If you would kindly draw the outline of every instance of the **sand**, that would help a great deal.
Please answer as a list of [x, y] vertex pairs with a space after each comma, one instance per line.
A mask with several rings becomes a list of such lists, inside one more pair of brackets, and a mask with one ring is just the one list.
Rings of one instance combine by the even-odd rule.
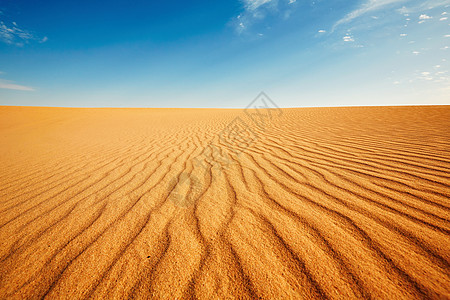
[[0, 107], [0, 298], [48, 298], [77, 299], [82, 298], [249, 299], [253, 298], [274, 299], [356, 298], [395, 299], [450, 298], [450, 106], [422, 107], [313, 108], [275, 110], [259, 119], [240, 110], [200, 109], [89, 109]]

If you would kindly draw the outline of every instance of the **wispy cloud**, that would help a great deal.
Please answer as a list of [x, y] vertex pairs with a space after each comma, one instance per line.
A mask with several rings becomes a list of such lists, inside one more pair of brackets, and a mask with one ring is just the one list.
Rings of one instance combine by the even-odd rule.
[[35, 89], [31, 87], [20, 85], [8, 80], [0, 79], [0, 89], [7, 89], [25, 91], [35, 91]]
[[401, 13], [416, 13], [421, 12], [439, 7], [445, 7], [449, 5], [450, 5], [450, 0], [428, 0], [424, 1], [419, 1], [412, 5], [408, 6], [404, 6], [398, 10]]
[[243, 11], [237, 16], [231, 22], [235, 29], [240, 34], [245, 32], [255, 34], [260, 30], [249, 30], [258, 25], [264, 24], [264, 21], [270, 17], [274, 17], [283, 20], [288, 19], [296, 8], [297, 6], [296, 0], [241, 0]]
[[41, 42], [42, 43], [46, 42], [48, 39], [47, 37], [41, 38], [37, 37], [32, 33], [24, 29], [20, 28], [16, 22], [13, 22], [9, 25], [2, 21], [0, 21], [0, 41], [10, 45], [22, 46], [32, 40]]
[[371, 12], [384, 8], [389, 5], [398, 4], [406, 1], [408, 0], [368, 0], [358, 8], [352, 11], [342, 18], [335, 23], [333, 27], [333, 30], [337, 27], [342, 24], [348, 23], [355, 19], [368, 13]]
[[[404, 14], [414, 13], [421, 12], [439, 7], [446, 7], [450, 5], [450, 0], [430, 0], [422, 1], [400, 0], [365, 0], [358, 8], [352, 11], [336, 22], [331, 30], [333, 31], [339, 26], [343, 24], [348, 23], [371, 12], [372, 12], [387, 8], [391, 6], [395, 7], [395, 5], [403, 5], [402, 7], [398, 8], [398, 12]], [[420, 18], [422, 21], [432, 18], [425, 14], [421, 14]]]
[[257, 9], [261, 6], [265, 4], [274, 1], [272, 0], [246, 0], [244, 1], [245, 5], [245, 8], [248, 10], [253, 11]]
[[257, 21], [265, 18], [269, 6], [272, 6], [277, 3], [278, 0], [243, 0], [243, 11], [235, 18], [233, 22], [235, 25], [236, 30], [239, 34], [245, 31]]

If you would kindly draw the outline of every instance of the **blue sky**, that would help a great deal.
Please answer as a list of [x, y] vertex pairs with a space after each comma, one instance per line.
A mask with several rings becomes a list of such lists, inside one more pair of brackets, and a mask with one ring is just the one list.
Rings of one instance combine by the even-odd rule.
[[112, 0], [107, 2], [93, 1], [41, 1], [1, 0], [0, 5], [0, 105], [104, 107], [244, 107], [261, 91], [265, 91], [280, 107], [373, 105], [450, 104], [450, 0], [283, 0], [175, 1]]

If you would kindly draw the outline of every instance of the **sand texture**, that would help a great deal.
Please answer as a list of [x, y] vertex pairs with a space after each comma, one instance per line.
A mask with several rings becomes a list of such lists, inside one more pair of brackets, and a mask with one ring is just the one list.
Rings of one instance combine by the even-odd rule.
[[0, 107], [0, 298], [31, 299], [131, 298], [198, 299], [357, 299], [450, 299], [450, 106], [425, 107], [312, 108], [273, 110], [259, 116], [239, 110], [201, 109], [85, 109]]

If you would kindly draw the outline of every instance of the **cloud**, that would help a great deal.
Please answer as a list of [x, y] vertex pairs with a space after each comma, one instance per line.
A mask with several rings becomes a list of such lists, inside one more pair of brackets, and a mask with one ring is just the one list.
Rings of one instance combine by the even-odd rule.
[[245, 8], [248, 10], [253, 11], [257, 9], [261, 6], [265, 4], [274, 1], [272, 0], [246, 0], [244, 1], [245, 5]]
[[14, 21], [8, 24], [1, 20], [2, 13], [0, 10], [0, 42], [21, 47], [22, 46], [30, 41], [36, 41], [40, 43], [45, 43], [48, 39], [47, 37], [41, 38], [35, 35], [31, 32], [22, 28]]
[[425, 20], [433, 18], [425, 14], [423, 14], [419, 16], [420, 21], [421, 20]]
[[413, 5], [409, 7], [403, 7], [398, 11], [401, 13], [415, 13], [433, 9], [439, 7], [443, 7], [441, 6], [448, 7], [449, 4], [450, 6], [450, 0], [429, 0], [427, 1], [423, 1], [417, 2], [421, 4], [419, 4]]
[[21, 46], [25, 43], [26, 43], [30, 40], [35, 40], [36, 38], [33, 34], [29, 32], [18, 27], [16, 22], [12, 22], [12, 26], [7, 26], [2, 20], [0, 23], [0, 40], [5, 43], [7, 44]]
[[[230, 23], [235, 29], [240, 34], [245, 32], [249, 33], [254, 26], [261, 25], [263, 21], [271, 17], [279, 18], [283, 20], [290, 18], [292, 13], [294, 12], [297, 0], [240, 0], [242, 7], [242, 12], [236, 17], [231, 20]], [[254, 30], [250, 33], [257, 35], [258, 30]]]
[[405, 0], [367, 0], [363, 5], [349, 13], [345, 16], [336, 22], [333, 27], [333, 30], [337, 27], [342, 24], [348, 23], [357, 18], [370, 12], [372, 12], [380, 9], [389, 5], [397, 4], [403, 2], [407, 1]]
[[242, 0], [243, 7], [243, 11], [235, 18], [231, 21], [236, 31], [240, 34], [247, 30], [248, 28], [256, 22], [265, 18], [266, 13], [269, 8], [273, 6], [268, 4], [276, 4], [278, 0]]
[[25, 91], [35, 91], [32, 87], [22, 86], [24, 85], [15, 84], [14, 82], [7, 80], [0, 79], [0, 89], [7, 89]]
[[344, 42], [354, 42], [354, 38], [348, 35], [347, 35], [343, 37]]
[[270, 18], [272, 21], [289, 19], [295, 8], [297, 0], [240, 0], [242, 7], [241, 13], [236, 17], [230, 20], [230, 25], [234, 27], [235, 31], [239, 34], [248, 34], [256, 36], [262, 30], [270, 28], [265, 21]]
[[[398, 5], [404, 3], [410, 3], [410, 0], [364, 0], [363, 4], [356, 9], [352, 11], [336, 22], [332, 28], [332, 32], [339, 26], [343, 24], [348, 23], [360, 17], [365, 15], [370, 12], [373, 12], [391, 6]], [[450, 0], [430, 0], [426, 1], [421, 1], [417, 4], [408, 6], [409, 7], [404, 6], [398, 9], [398, 11], [406, 16], [410, 13], [414, 13], [421, 12], [443, 6], [447, 8], [450, 4]], [[423, 16], [428, 19], [432, 18], [424, 14]]]
[[444, 21], [448, 19], [447, 17], [443, 17], [439, 19], [440, 21]]
[[317, 32], [322, 33], [326, 33], [326, 30], [320, 30]]
[[448, 75], [448, 71], [437, 71], [433, 72], [425, 71], [423, 72], [419, 72], [415, 74], [417, 79], [419, 80], [432, 81], [439, 83], [450, 83], [450, 76]]

